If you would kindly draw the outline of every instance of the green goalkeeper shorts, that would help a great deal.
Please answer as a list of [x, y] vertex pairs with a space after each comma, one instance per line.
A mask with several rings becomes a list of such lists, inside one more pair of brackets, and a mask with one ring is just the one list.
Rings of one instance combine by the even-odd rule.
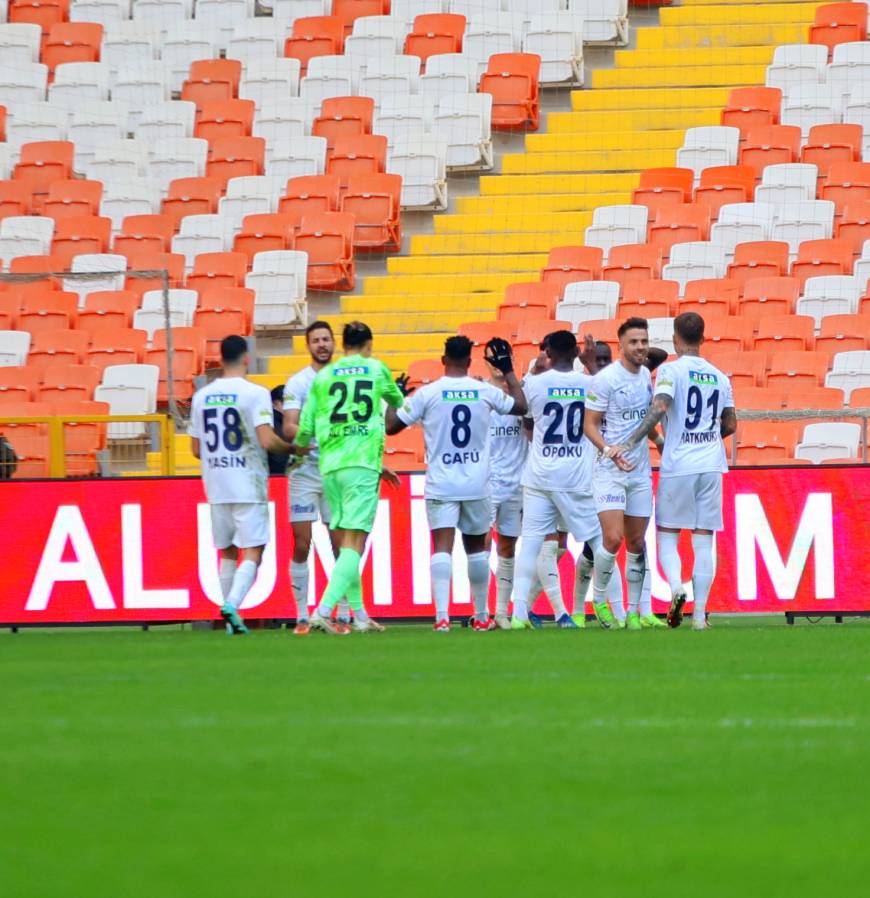
[[378, 505], [380, 490], [380, 472], [358, 466], [339, 469], [323, 475], [324, 492], [331, 512], [330, 529], [360, 530], [370, 534], [373, 527]]

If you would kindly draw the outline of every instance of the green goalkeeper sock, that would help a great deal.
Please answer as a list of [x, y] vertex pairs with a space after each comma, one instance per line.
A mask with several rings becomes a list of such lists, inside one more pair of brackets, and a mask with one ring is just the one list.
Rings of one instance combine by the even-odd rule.
[[359, 572], [360, 554], [351, 548], [341, 548], [327, 586], [320, 603], [318, 611], [323, 616], [328, 617], [337, 603], [346, 595], [352, 608], [361, 607], [361, 588]]

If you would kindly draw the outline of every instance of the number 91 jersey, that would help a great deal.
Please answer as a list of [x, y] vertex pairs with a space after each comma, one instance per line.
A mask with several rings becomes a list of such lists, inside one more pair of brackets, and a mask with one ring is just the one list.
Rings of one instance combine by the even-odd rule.
[[427, 455], [425, 498], [458, 501], [481, 499], [490, 496], [490, 417], [493, 412], [504, 415], [510, 413], [514, 405], [513, 399], [495, 386], [471, 377], [445, 377], [418, 390], [407, 399], [397, 415], [407, 426], [422, 421]]
[[207, 497], [211, 504], [261, 503], [267, 501], [268, 481], [267, 454], [260, 444], [256, 432], [257, 426], [274, 424], [271, 396], [267, 390], [240, 377], [216, 379], [193, 396], [189, 435], [199, 440], [203, 480]]
[[523, 476], [523, 486], [539, 490], [580, 492], [587, 495], [591, 493], [591, 467], [592, 447], [584, 435], [585, 402], [592, 378], [584, 373], [551, 369], [541, 374], [528, 377], [523, 386], [529, 405], [529, 415], [534, 421], [532, 446]]

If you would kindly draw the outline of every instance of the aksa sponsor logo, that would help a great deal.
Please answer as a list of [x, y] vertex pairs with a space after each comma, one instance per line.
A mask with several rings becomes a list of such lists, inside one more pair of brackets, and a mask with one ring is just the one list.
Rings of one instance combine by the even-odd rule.
[[547, 393], [548, 397], [552, 399], [561, 399], [566, 400], [581, 401], [585, 401], [585, 390], [580, 387], [549, 387]]
[[689, 370], [689, 378], [692, 383], [704, 386], [718, 386], [718, 379], [716, 375], [711, 373], [693, 371]]
[[477, 401], [479, 398], [479, 390], [442, 390], [442, 400], [449, 402], [458, 402]]
[[346, 367], [339, 367], [334, 370], [334, 376], [338, 377], [353, 376], [368, 374], [369, 370], [368, 366], [348, 366]]
[[218, 406], [233, 406], [237, 404], [238, 400], [238, 394], [213, 394], [205, 398], [205, 406], [213, 407]]

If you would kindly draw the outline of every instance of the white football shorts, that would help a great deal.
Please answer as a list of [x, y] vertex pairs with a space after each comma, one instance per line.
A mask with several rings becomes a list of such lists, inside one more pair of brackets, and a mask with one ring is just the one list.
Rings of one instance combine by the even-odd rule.
[[558, 530], [569, 533], [579, 542], [585, 542], [598, 536], [601, 531], [595, 507], [590, 496], [571, 491], [541, 490], [525, 486], [523, 496], [523, 508], [522, 531], [524, 535], [546, 536]]
[[312, 464], [304, 464], [290, 472], [288, 479], [289, 497], [289, 519], [291, 523], [300, 522], [313, 522], [319, 519], [325, 524], [329, 524], [331, 517], [330, 510], [325, 496], [322, 477], [317, 466]]
[[650, 474], [620, 471], [612, 462], [605, 465], [597, 460], [593, 469], [592, 486], [595, 507], [597, 512], [618, 510], [631, 517], [648, 518], [652, 515], [652, 482]]
[[513, 492], [493, 495], [491, 500], [492, 508], [492, 526], [499, 535], [516, 538], [521, 535], [523, 498], [521, 486], [517, 486]]
[[722, 497], [722, 475], [719, 471], [706, 473], [681, 475], [668, 475], [660, 477], [656, 499], [656, 526], [671, 529], [704, 530], [719, 531], [723, 529]]
[[251, 548], [265, 545], [269, 542], [270, 527], [268, 503], [235, 503], [231, 504], [210, 504], [213, 541], [216, 549], [224, 549], [234, 546], [241, 548]]
[[481, 499], [452, 501], [436, 499], [426, 499], [427, 518], [430, 530], [441, 529], [458, 529], [464, 535], [481, 535], [489, 532], [492, 520], [491, 499], [487, 497]]

